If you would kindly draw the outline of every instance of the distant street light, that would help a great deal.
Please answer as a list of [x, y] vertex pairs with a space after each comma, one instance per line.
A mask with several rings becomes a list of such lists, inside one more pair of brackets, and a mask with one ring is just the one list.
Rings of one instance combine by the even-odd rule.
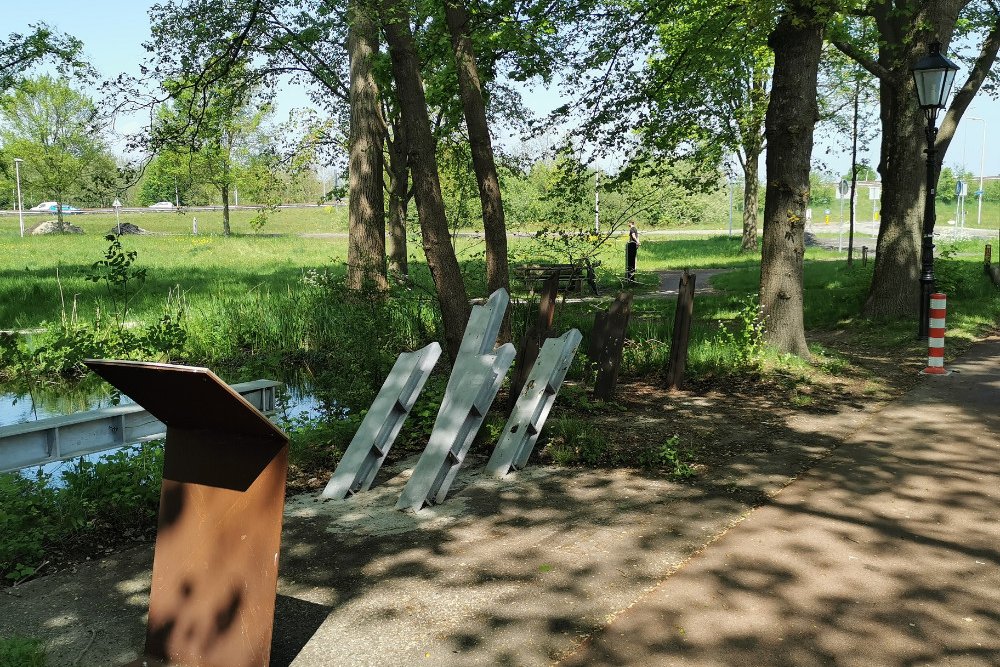
[[19, 168], [20, 164], [24, 161], [20, 158], [14, 158], [16, 176], [17, 192], [18, 208], [20, 228], [20, 236], [24, 238], [24, 231], [23, 208], [21, 189], [20, 185]]
[[926, 155], [927, 181], [921, 255], [921, 287], [918, 339], [928, 339], [930, 296], [934, 288], [933, 235], [936, 217], [935, 208], [935, 197], [938, 174], [937, 153], [935, 144], [938, 131], [935, 123], [939, 110], [945, 108], [958, 68], [956, 64], [940, 53], [940, 42], [929, 43], [929, 54], [920, 59], [912, 69], [919, 105], [924, 111], [927, 120], [926, 135], [927, 144]]
[[115, 210], [116, 216], [117, 232], [120, 237], [121, 234], [120, 213], [120, 209], [122, 206], [122, 204], [118, 198], [116, 198], [112, 205]]
[[733, 194], [734, 184], [731, 177], [727, 177], [727, 181], [729, 192], [729, 221], [728, 236], [732, 236], [733, 226], [733, 217], [734, 193]]
[[983, 131], [981, 149], [981, 159], [980, 170], [979, 187], [977, 192], [978, 200], [978, 207], [977, 226], [981, 228], [982, 222], [982, 206], [984, 195], [984, 168], [986, 137], [986, 123], [985, 119], [976, 117], [970, 117], [966, 120], [973, 121], [978, 121], [983, 123]]

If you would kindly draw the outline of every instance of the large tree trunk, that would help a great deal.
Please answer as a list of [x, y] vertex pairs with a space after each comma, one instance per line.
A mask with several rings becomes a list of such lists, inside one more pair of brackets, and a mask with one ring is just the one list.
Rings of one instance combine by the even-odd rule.
[[408, 153], [422, 235], [422, 243], [428, 265], [435, 283], [442, 316], [446, 346], [452, 361], [457, 355], [471, 308], [457, 259], [450, 242], [448, 225], [441, 191], [435, 152], [435, 143], [431, 130], [415, 43], [409, 27], [407, 5], [399, 0], [382, 0], [383, 15], [382, 20], [391, 59], [398, 103], [408, 142]]
[[768, 39], [775, 58], [771, 97], [765, 123], [765, 132], [767, 145], [765, 203], [761, 272], [760, 301], [764, 316], [767, 340], [780, 351], [808, 357], [809, 353], [805, 338], [803, 316], [803, 265], [805, 212], [809, 199], [810, 187], [809, 178], [814, 126], [819, 116], [816, 99], [818, 67], [822, 49], [825, 20], [818, 13], [824, 10], [823, 6], [792, 3]]
[[757, 252], [757, 226], [759, 183], [758, 166], [760, 154], [760, 148], [758, 144], [756, 152], [751, 151], [747, 146], [744, 168], [744, 191], [743, 202], [744, 206], [743, 219], [743, 229], [741, 247], [741, 252]]
[[[911, 3], [903, 9], [890, 3], [874, 5], [874, 16], [881, 46], [877, 63], [849, 53], [880, 79], [880, 96], [882, 136], [882, 154], [878, 170], [882, 176], [882, 208], [873, 279], [863, 310], [871, 318], [894, 318], [919, 313], [919, 276], [924, 204], [927, 193], [924, 152], [926, 120], [918, 106], [910, 70], [917, 60], [927, 54], [929, 41], [940, 41], [944, 53], [952, 38], [959, 15], [969, 0], [926, 0]], [[980, 88], [996, 57], [1000, 41], [1000, 19], [997, 19], [966, 81], [958, 91], [941, 127], [936, 143], [939, 168], [959, 120]], [[925, 25], [925, 31], [914, 31], [914, 25]]]
[[[451, 34], [461, 98], [470, 142], [473, 166], [476, 174], [482, 209], [486, 247], [486, 272], [488, 293], [500, 288], [509, 289], [509, 274], [505, 220], [498, 177], [486, 115], [485, 104], [468, 25], [468, 15], [462, 0], [445, 0], [445, 17]], [[505, 337], [509, 339], [509, 325]]]
[[224, 174], [224, 179], [220, 187], [220, 192], [222, 200], [223, 226], [223, 234], [227, 237], [231, 235], [230, 215], [229, 192], [228, 173]]
[[403, 278], [408, 277], [407, 236], [407, 213], [409, 194], [409, 166], [407, 160], [407, 142], [404, 128], [400, 119], [394, 119], [392, 123], [393, 130], [392, 137], [387, 139], [387, 144], [389, 159], [388, 171], [389, 175], [389, 216], [388, 220], [389, 244], [389, 271], [396, 276]]
[[373, 17], [373, 9], [366, 0], [351, 0], [349, 7], [348, 51], [350, 59], [349, 203], [349, 227], [347, 287], [358, 291], [367, 285], [382, 290], [387, 288], [385, 257], [385, 215], [383, 179], [384, 154], [381, 147], [385, 131], [373, 69], [373, 62], [378, 50], [378, 32]]
[[897, 317], [917, 312], [920, 289], [918, 279], [923, 203], [926, 184], [925, 170], [920, 168], [925, 160], [924, 116], [917, 104], [911, 79], [900, 82], [880, 82], [882, 138], [880, 162], [878, 168], [882, 178], [881, 217], [872, 282], [863, 309], [865, 315], [877, 318]]

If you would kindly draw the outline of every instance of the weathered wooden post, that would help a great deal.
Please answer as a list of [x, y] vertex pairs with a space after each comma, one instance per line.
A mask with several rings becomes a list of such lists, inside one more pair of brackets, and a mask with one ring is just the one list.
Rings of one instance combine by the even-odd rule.
[[554, 316], [560, 278], [560, 272], [556, 270], [545, 282], [541, 291], [538, 311], [535, 323], [528, 328], [521, 341], [516, 354], [516, 366], [511, 381], [508, 403], [508, 409], [513, 408], [530, 373], [543, 343], [550, 335]]
[[129, 665], [179, 664], [197, 667], [267, 666], [270, 658], [287, 465], [287, 436], [207, 368], [125, 361], [89, 360], [85, 363], [96, 373], [130, 397], [167, 426], [164, 465], [144, 656]]
[[1000, 287], [1000, 265], [996, 265], [991, 263], [992, 245], [987, 244], [985, 248], [984, 257], [984, 271], [991, 279], [994, 284], [998, 287]]
[[678, 292], [667, 373], [667, 388], [671, 390], [678, 390], [683, 383], [688, 351], [695, 290], [696, 274], [690, 274], [686, 269], [679, 282]]
[[598, 312], [595, 316], [595, 322], [588, 351], [591, 359], [597, 366], [597, 375], [593, 394], [596, 399], [608, 401], [612, 400], [616, 386], [621, 363], [624, 344], [630, 319], [633, 293], [622, 291], [606, 312]]
[[868, 247], [866, 246], [862, 246], [862, 267], [867, 266], [868, 254]]

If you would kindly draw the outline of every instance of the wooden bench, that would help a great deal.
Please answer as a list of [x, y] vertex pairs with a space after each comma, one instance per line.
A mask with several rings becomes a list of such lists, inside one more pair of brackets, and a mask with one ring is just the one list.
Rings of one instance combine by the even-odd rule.
[[558, 271], [559, 277], [559, 291], [575, 292], [581, 290], [582, 282], [585, 278], [596, 296], [599, 292], [596, 282], [596, 275], [594, 269], [600, 262], [591, 263], [588, 259], [581, 263], [530, 265], [524, 265], [518, 268], [516, 273], [529, 291], [529, 295], [533, 296], [537, 285], [542, 284]]

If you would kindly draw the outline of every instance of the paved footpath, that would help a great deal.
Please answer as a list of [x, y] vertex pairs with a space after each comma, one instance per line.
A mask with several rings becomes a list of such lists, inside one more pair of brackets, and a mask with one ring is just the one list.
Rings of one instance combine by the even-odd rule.
[[792, 484], [625, 611], [561, 663], [568, 665], [1000, 665], [1000, 339], [977, 345], [953, 365], [953, 376], [925, 378], [916, 389], [885, 409], [826, 460]]
[[[741, 461], [714, 483], [687, 485], [629, 470], [579, 470], [532, 466], [504, 481], [484, 479], [481, 460], [464, 465], [456, 492], [444, 504], [413, 514], [392, 509], [413, 461], [400, 463], [377, 487], [346, 502], [323, 502], [308, 494], [290, 499], [286, 507], [271, 667], [549, 665], [562, 658], [567, 665], [999, 665], [1000, 653], [1000, 341], [981, 343], [952, 367], [962, 372], [946, 378], [925, 378], [916, 390], [880, 411], [861, 409], [774, 424], [770, 453]], [[48, 667], [108, 667], [135, 659], [144, 637], [152, 551], [145, 546], [0, 591], [0, 636], [33, 636], [45, 641]], [[705, 396], [678, 397], [673, 408], [710, 411]], [[846, 443], [802, 477], [799, 472], [840, 442]], [[758, 497], [775, 495], [771, 503], [754, 510]]]

